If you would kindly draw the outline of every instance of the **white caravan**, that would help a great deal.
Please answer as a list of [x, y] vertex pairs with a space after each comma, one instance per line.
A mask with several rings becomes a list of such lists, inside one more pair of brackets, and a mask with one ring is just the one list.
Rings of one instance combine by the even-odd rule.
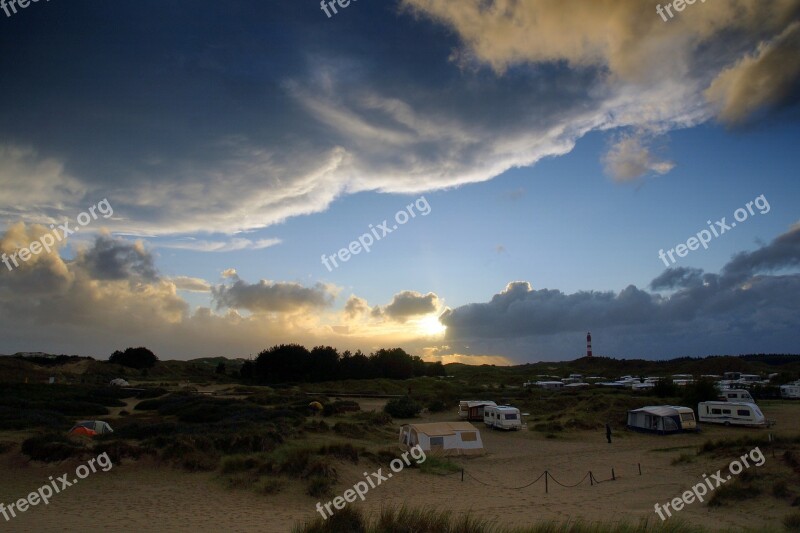
[[520, 430], [522, 425], [521, 420], [521, 415], [519, 409], [509, 406], [486, 406], [484, 410], [484, 422], [487, 427], [494, 428]]
[[727, 425], [735, 425], [764, 427], [768, 425], [767, 421], [757, 404], [746, 402], [707, 401], [698, 403], [698, 418], [699, 422], [705, 422], [722, 424]]
[[800, 398], [800, 384], [796, 382], [780, 386], [781, 397], [785, 399], [796, 399]]
[[720, 400], [731, 402], [741, 402], [756, 403], [752, 396], [747, 390], [741, 389], [724, 389], [720, 391]]

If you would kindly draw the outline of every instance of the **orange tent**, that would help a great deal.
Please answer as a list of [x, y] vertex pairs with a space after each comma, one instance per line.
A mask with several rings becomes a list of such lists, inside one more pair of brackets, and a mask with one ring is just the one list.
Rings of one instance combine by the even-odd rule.
[[70, 436], [81, 435], [91, 437], [97, 435], [97, 432], [91, 429], [79, 425], [72, 428], [69, 433]]

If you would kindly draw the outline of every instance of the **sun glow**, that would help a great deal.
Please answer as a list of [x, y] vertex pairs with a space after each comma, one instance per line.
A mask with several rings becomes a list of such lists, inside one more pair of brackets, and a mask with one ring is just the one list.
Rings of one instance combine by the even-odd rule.
[[447, 328], [439, 321], [437, 315], [427, 315], [415, 323], [418, 330], [424, 336], [434, 337], [443, 336]]

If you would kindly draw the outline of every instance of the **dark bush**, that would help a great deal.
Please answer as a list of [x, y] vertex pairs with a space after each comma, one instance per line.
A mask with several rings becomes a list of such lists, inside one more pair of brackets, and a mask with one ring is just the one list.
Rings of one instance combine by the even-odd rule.
[[436, 398], [430, 401], [426, 404], [426, 408], [432, 413], [445, 411], [450, 408], [450, 404], [441, 399]]
[[128, 458], [137, 459], [147, 454], [154, 454], [154, 451], [138, 445], [129, 444], [123, 441], [115, 440], [117, 441], [102, 442], [94, 447], [93, 452], [96, 455], [106, 453], [114, 465], [120, 464], [123, 458]]
[[360, 406], [357, 402], [350, 400], [340, 400], [332, 403], [324, 404], [322, 414], [325, 417], [349, 412], [360, 411]]
[[84, 446], [74, 443], [62, 434], [47, 434], [32, 437], [22, 442], [21, 449], [22, 453], [27, 456], [32, 460], [46, 462], [58, 462], [72, 457], [80, 455], [87, 450]]
[[366, 436], [366, 431], [362, 425], [346, 422], [337, 422], [333, 427], [334, 432], [339, 435], [351, 438], [362, 438]]
[[418, 415], [422, 408], [420, 405], [407, 396], [403, 396], [405, 397], [389, 400], [383, 410], [394, 418], [412, 418]]
[[339, 459], [347, 460], [357, 464], [359, 460], [359, 450], [350, 443], [345, 443], [343, 444], [333, 444], [322, 446], [318, 453], [321, 455], [328, 455], [333, 456]]
[[165, 389], [161, 388], [145, 388], [136, 395], [137, 398], [142, 399], [146, 399], [157, 398], [163, 396], [169, 392]]

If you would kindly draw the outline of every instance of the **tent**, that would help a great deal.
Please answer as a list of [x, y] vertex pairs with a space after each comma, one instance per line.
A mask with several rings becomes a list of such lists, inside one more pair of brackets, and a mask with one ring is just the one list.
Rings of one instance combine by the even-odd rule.
[[435, 423], [413, 424], [404, 425], [400, 428], [399, 441], [404, 448], [409, 449], [419, 445], [426, 454], [437, 456], [468, 455], [479, 455], [485, 453], [480, 433], [477, 428], [468, 422], [439, 422]]
[[102, 434], [113, 433], [113, 430], [108, 423], [101, 421], [81, 421], [70, 429], [69, 434], [72, 435], [84, 435], [93, 436], [97, 434]]
[[627, 427], [635, 431], [650, 432], [661, 434], [679, 433], [684, 429], [681, 420], [681, 413], [675, 406], [646, 406], [641, 408], [629, 411], [628, 416]]
[[83, 426], [75, 426], [69, 431], [68, 435], [73, 436], [85, 436], [92, 437], [98, 434], [94, 430], [87, 428]]
[[121, 378], [118, 378], [111, 380], [110, 384], [111, 386], [128, 387], [130, 386], [129, 382]]

